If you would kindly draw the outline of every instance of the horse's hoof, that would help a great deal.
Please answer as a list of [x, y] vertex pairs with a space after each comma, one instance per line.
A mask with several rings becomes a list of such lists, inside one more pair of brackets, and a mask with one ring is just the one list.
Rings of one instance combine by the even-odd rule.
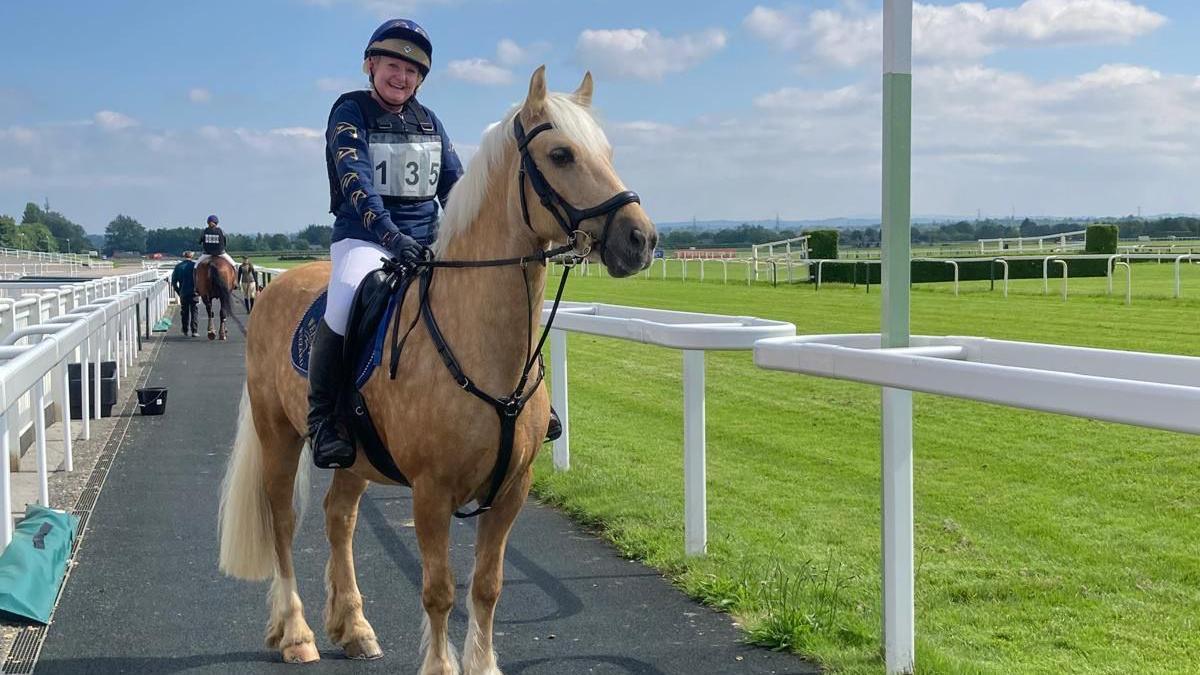
[[206, 334], [209, 340], [214, 340], [216, 336], [216, 332], [210, 331]]
[[314, 643], [310, 642], [288, 645], [282, 649], [282, 658], [285, 663], [308, 663], [320, 660], [320, 655]]
[[345, 655], [348, 659], [361, 660], [373, 660], [382, 658], [383, 652], [377, 641], [370, 638], [366, 638], [350, 642], [343, 647]]

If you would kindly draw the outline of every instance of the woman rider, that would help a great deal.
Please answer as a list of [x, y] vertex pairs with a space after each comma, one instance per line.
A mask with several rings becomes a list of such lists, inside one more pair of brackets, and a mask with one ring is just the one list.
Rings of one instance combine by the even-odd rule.
[[344, 93], [332, 106], [326, 132], [326, 157], [331, 196], [331, 211], [335, 216], [331, 246], [332, 270], [324, 319], [317, 328], [309, 363], [309, 432], [315, 465], [322, 468], [345, 468], [353, 463], [356, 449], [335, 415], [337, 394], [342, 383], [344, 334], [354, 294], [361, 280], [380, 265], [381, 257], [393, 257], [409, 263], [423, 258], [438, 229], [438, 200], [444, 207], [448, 193], [464, 171], [443, 126], [434, 113], [416, 100], [415, 95], [429, 71], [433, 49], [428, 35], [416, 22], [395, 18], [382, 24], [372, 35], [364, 53], [363, 72], [369, 76], [370, 90]]

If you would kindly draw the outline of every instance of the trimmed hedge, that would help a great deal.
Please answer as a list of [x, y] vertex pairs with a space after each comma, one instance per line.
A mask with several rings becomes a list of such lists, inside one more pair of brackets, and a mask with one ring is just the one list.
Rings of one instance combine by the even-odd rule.
[[838, 251], [839, 231], [834, 229], [827, 229], [823, 230], [816, 230], [804, 233], [809, 236], [809, 257], [813, 259], [825, 259], [832, 260], [838, 258]]
[[[863, 262], [831, 264], [826, 262], [822, 269], [822, 282], [861, 283], [879, 284], [881, 267], [878, 263], [868, 264]], [[944, 261], [923, 260], [911, 262], [911, 283], [953, 282], [954, 278], [953, 266]], [[959, 281], [1002, 280], [1004, 275], [1002, 265], [991, 261], [972, 261], [959, 263]], [[1041, 279], [1043, 272], [1043, 256], [1024, 258], [1008, 258], [1010, 279]], [[1087, 259], [1083, 260], [1067, 260], [1069, 278], [1102, 277], [1107, 275], [1106, 259]], [[1051, 262], [1049, 272], [1051, 277], [1057, 278], [1061, 277], [1061, 268], [1057, 263]], [[816, 263], [810, 265], [810, 280], [816, 282]]]
[[1110, 254], [1117, 253], [1119, 230], [1118, 225], [1089, 225], [1086, 230], [1085, 252], [1089, 253]]

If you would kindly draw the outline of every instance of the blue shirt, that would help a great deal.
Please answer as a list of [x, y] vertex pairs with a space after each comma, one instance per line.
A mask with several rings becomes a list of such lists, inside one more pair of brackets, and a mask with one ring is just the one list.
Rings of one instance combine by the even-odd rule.
[[195, 294], [194, 285], [194, 274], [195, 262], [191, 260], [183, 260], [174, 267], [171, 278], [171, 284], [181, 298], [188, 299]]

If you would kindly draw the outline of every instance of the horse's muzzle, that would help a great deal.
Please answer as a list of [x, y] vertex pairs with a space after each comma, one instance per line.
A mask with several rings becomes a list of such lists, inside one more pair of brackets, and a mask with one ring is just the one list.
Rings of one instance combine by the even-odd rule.
[[626, 209], [629, 213], [617, 215], [608, 231], [602, 253], [603, 261], [611, 275], [618, 278], [630, 276], [646, 268], [652, 260], [658, 241], [657, 231], [654, 225], [640, 208]]

